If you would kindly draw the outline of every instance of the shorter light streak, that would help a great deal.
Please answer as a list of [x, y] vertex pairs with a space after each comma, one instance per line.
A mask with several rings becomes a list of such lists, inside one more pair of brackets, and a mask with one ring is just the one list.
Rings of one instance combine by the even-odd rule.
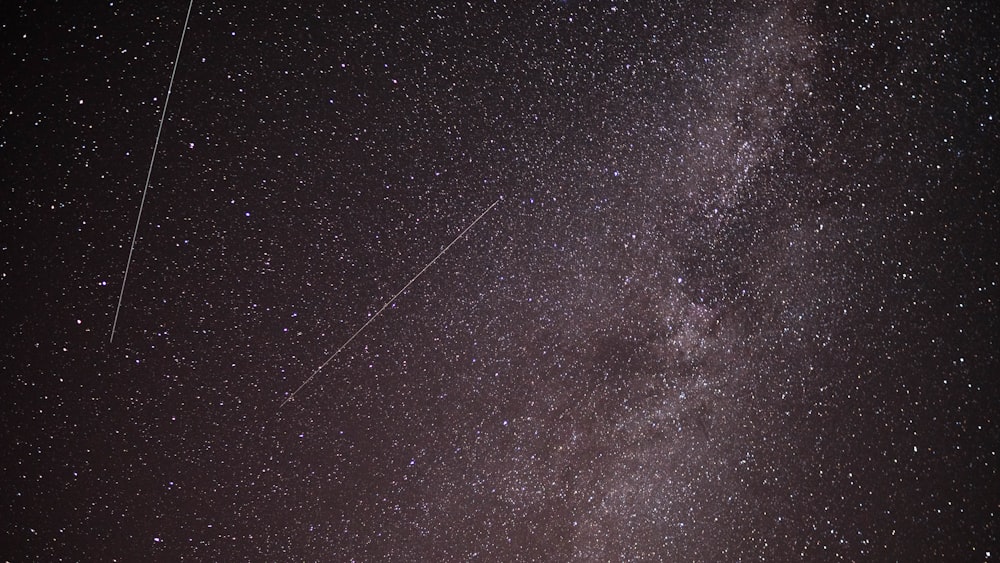
[[411, 279], [356, 331], [345, 341], [318, 367], [312, 372], [310, 376], [281, 403], [279, 409], [291, 402], [300, 391], [315, 378], [318, 373], [322, 370], [378, 317], [384, 311], [422, 275], [443, 255], [501, 201], [502, 197], [494, 202], [464, 229]]

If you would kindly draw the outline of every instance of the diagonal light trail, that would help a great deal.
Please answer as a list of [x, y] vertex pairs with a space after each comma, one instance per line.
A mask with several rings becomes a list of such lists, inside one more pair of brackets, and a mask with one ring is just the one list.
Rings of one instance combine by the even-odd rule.
[[113, 342], [122, 303], [130, 266], [135, 248], [143, 210], [149, 188], [156, 155], [164, 123], [171, 92], [175, 77], [194, 1], [190, 0], [188, 9], [184, 24], [167, 91], [149, 166], [146, 180], [140, 203], [137, 219], [125, 268], [121, 287], [110, 336], [109, 344]]
[[387, 308], [459, 240], [502, 200], [498, 199], [479, 215], [413, 277], [355, 332], [345, 341], [318, 367], [312, 372], [310, 376], [281, 403], [279, 409], [291, 402], [300, 391], [315, 378], [318, 373], [323, 369], [376, 319]]

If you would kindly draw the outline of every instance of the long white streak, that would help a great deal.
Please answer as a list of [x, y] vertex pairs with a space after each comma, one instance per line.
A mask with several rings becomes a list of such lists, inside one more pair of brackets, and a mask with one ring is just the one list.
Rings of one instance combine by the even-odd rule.
[[297, 394], [323, 369], [360, 334], [384, 311], [461, 238], [471, 229], [490, 211], [501, 201], [499, 199], [493, 203], [465, 228], [411, 279], [356, 331], [332, 354], [319, 366], [311, 374], [304, 382], [281, 403], [279, 409], [294, 399]]
[[159, 142], [176, 73], [194, 1], [190, 0], [188, 9], [184, 24], [167, 91], [149, 166], [146, 180], [140, 203], [138, 214], [129, 253], [124, 272], [122, 284], [113, 322], [109, 344], [113, 342], [129, 271], [135, 248], [144, 205], [149, 187]]

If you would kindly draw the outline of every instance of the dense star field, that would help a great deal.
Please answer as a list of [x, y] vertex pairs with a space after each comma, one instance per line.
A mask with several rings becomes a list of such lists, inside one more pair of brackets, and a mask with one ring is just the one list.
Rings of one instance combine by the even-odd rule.
[[[991, 2], [912, 2], [848, 9], [820, 2], [575, 1], [424, 3], [193, 3], [159, 142], [114, 339], [109, 340], [146, 176], [188, 6], [183, 2], [17, 2], [3, 7], [0, 104], [2, 351], [1, 558], [5, 560], [402, 561], [986, 561], [1000, 558], [1000, 359], [997, 231], [1000, 142], [1000, 17]], [[462, 231], [487, 212], [285, 405], [290, 395]]]

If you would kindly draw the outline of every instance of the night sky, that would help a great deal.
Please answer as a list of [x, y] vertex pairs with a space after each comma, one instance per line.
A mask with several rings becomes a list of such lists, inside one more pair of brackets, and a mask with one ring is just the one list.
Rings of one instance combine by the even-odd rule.
[[[195, 0], [166, 114], [114, 340], [108, 340], [188, 2], [4, 3], [0, 55], [0, 292], [2, 296], [0, 558], [13, 561], [378, 561], [984, 561], [1000, 559], [1000, 346], [997, 229], [1000, 170], [1000, 15], [993, 4], [919, 1], [849, 10], [820, 2], [576, 1], [349, 4], [253, 2], [248, 6]], [[282, 408], [281, 403], [464, 229], [498, 202]]]

